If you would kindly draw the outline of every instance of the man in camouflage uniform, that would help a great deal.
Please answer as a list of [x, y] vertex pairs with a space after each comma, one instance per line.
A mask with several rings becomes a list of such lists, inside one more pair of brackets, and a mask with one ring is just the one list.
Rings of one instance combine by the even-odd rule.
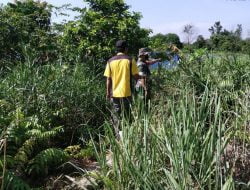
[[150, 49], [146, 48], [140, 48], [139, 51], [137, 64], [139, 72], [140, 79], [138, 81], [136, 85], [136, 89], [138, 93], [139, 98], [143, 99], [146, 106], [151, 97], [151, 82], [150, 77], [151, 73], [149, 67], [149, 65], [151, 65], [160, 61], [162, 59], [159, 59], [149, 60]]

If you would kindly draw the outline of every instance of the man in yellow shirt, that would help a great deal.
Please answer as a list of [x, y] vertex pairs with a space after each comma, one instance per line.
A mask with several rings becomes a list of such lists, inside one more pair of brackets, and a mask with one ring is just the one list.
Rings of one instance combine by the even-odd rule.
[[139, 77], [138, 73], [138, 69], [135, 61], [131, 57], [127, 55], [128, 49], [127, 42], [123, 40], [120, 40], [116, 42], [117, 53], [118, 52], [115, 56], [108, 60], [104, 74], [105, 77], [107, 77], [106, 84], [106, 96], [108, 101], [109, 99], [113, 103], [114, 115], [113, 119], [116, 126], [119, 125], [119, 121], [118, 117], [122, 114], [125, 114], [125, 116], [128, 116], [132, 99], [131, 96], [132, 95], [131, 90], [131, 83], [133, 78], [137, 80]]

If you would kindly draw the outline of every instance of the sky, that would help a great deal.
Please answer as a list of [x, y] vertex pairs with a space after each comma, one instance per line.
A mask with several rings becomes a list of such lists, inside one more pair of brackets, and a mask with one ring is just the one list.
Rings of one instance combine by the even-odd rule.
[[[195, 26], [196, 35], [202, 35], [206, 38], [208, 38], [210, 34], [208, 30], [216, 21], [220, 21], [223, 27], [228, 30], [235, 30], [238, 24], [242, 24], [243, 30], [243, 38], [250, 37], [250, 0], [125, 0], [126, 4], [130, 5], [130, 10], [141, 13], [143, 17], [140, 22], [141, 27], [152, 29], [154, 34], [160, 33], [164, 34], [171, 33], [175, 33], [179, 35], [182, 41], [184, 40], [183, 27], [187, 24], [191, 24]], [[58, 0], [48, 0], [46, 1], [52, 4], [58, 6], [69, 3], [73, 6], [80, 7], [84, 7], [85, 5], [82, 0], [66, 0], [62, 1]], [[6, 4], [8, 2], [13, 2], [13, 0], [0, 0], [0, 3]], [[61, 20], [58, 17], [53, 20]]]

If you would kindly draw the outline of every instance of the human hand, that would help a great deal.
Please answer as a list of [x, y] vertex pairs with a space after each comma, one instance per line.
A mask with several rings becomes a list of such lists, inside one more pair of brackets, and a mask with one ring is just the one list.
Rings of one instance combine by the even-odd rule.
[[106, 99], [108, 102], [111, 98], [111, 95], [112, 94], [108, 93], [106, 95]]

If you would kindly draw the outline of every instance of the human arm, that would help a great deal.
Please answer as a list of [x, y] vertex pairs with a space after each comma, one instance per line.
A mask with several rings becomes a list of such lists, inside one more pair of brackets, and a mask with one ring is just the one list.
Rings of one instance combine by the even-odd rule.
[[147, 59], [145, 63], [148, 65], [152, 65], [153, 64], [161, 61], [161, 58], [158, 59], [148, 60]]
[[106, 82], [106, 98], [107, 100], [111, 99], [112, 95], [112, 81], [110, 77], [107, 77]]
[[104, 75], [106, 78], [106, 99], [109, 100], [112, 96], [112, 82], [111, 73], [111, 69], [109, 63], [107, 63], [106, 68], [104, 74]]

